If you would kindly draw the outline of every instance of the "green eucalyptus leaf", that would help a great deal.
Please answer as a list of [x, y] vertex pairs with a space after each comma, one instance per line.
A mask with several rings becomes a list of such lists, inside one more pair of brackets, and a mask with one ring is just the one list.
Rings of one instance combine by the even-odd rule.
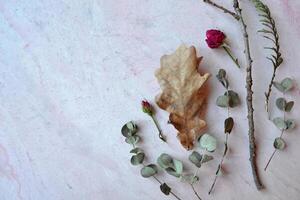
[[166, 195], [169, 195], [171, 191], [171, 188], [165, 183], [164, 183], [160, 185], [160, 188], [162, 192]]
[[284, 92], [286, 92], [292, 89], [293, 87], [293, 80], [290, 78], [286, 78], [281, 81], [281, 85], [284, 89]]
[[169, 168], [169, 167], [174, 168], [173, 159], [171, 156], [165, 153], [162, 154], [158, 157], [157, 162], [160, 167], [164, 169]]
[[151, 177], [152, 176], [156, 174], [157, 173], [157, 169], [156, 165], [152, 164], [148, 164], [150, 165], [144, 166], [141, 170], [141, 175], [145, 178]]
[[227, 91], [229, 92], [226, 91], [224, 95], [229, 97], [229, 106], [231, 107], [235, 107], [239, 105], [240, 104], [240, 100], [238, 94], [232, 90]]
[[289, 119], [285, 121], [287, 128], [285, 129], [290, 130], [294, 128], [295, 128], [295, 121], [291, 119]]
[[128, 122], [122, 127], [121, 132], [123, 136], [127, 138], [127, 137], [132, 136], [133, 136], [137, 133], [138, 129], [137, 125], [133, 122], [131, 121], [129, 122]]
[[189, 155], [189, 159], [195, 166], [196, 164], [196, 167], [200, 168], [201, 166], [202, 155], [195, 151], [194, 150], [190, 156]]
[[194, 184], [199, 181], [199, 177], [194, 175], [195, 174], [184, 174], [180, 176], [180, 181], [189, 183], [190, 184]]
[[225, 108], [223, 107], [228, 107], [229, 105], [229, 97], [224, 95], [220, 96], [219, 96], [216, 101], [217, 106], [221, 107]]
[[216, 139], [212, 136], [209, 134], [207, 133], [203, 135], [199, 138], [199, 143], [200, 147], [210, 152], [216, 151], [215, 150], [217, 146], [217, 142]]
[[276, 101], [276, 105], [278, 108], [279, 109], [283, 111], [285, 111], [287, 103], [285, 99], [283, 98], [278, 98]]
[[145, 155], [144, 153], [138, 153], [137, 155], [133, 155], [131, 158], [131, 164], [134, 165], [138, 165], [142, 163], [143, 163], [143, 162]]
[[232, 117], [230, 117], [226, 119], [224, 123], [224, 131], [225, 133], [229, 133], [230, 134], [232, 130], [234, 125], [234, 121]]
[[177, 173], [175, 169], [170, 167], [165, 169], [167, 173], [177, 178], [178, 178], [182, 175], [178, 173]]
[[274, 118], [273, 121], [273, 122], [277, 127], [278, 128], [281, 130], [285, 130], [287, 127], [287, 126], [283, 118], [277, 117], [278, 118]]
[[174, 159], [173, 158], [173, 163], [175, 167], [175, 170], [177, 174], [182, 174], [183, 170], [183, 163], [181, 161]]
[[283, 86], [279, 83], [274, 81], [273, 84], [277, 90], [278, 89], [280, 92], [284, 92], [285, 90]]
[[277, 139], [276, 137], [273, 144], [274, 148], [275, 148], [279, 150], [283, 150], [285, 147], [285, 143], [283, 139], [279, 137]]
[[201, 163], [205, 163], [210, 161], [213, 160], [213, 156], [205, 154], [202, 156], [202, 158]]
[[141, 153], [144, 151], [140, 148], [137, 147], [133, 149], [129, 152], [135, 154]]
[[285, 111], [288, 112], [290, 112], [292, 109], [294, 105], [294, 101], [291, 101], [287, 103], [285, 107]]
[[140, 137], [137, 135], [132, 135], [134, 136], [130, 136], [125, 139], [126, 143], [133, 145], [137, 144], [140, 140]]

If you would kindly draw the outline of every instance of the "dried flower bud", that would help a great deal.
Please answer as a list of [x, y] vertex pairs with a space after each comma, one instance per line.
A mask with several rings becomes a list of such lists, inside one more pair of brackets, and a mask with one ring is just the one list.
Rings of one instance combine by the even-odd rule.
[[219, 48], [222, 44], [223, 46], [224, 40], [226, 37], [224, 33], [222, 31], [218, 30], [211, 29], [206, 32], [206, 37], [207, 37], [206, 41], [207, 45], [211, 48]]
[[142, 103], [142, 108], [143, 112], [151, 116], [153, 114], [153, 110], [151, 105], [147, 100], [143, 100]]

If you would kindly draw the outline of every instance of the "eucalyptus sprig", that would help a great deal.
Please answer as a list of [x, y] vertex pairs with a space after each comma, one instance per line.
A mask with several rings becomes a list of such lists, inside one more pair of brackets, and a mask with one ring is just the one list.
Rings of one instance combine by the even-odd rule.
[[214, 180], [208, 193], [210, 195], [216, 183], [217, 179], [221, 173], [222, 167], [223, 162], [228, 150], [228, 137], [232, 130], [234, 125], [234, 121], [232, 117], [230, 117], [229, 109], [235, 107], [241, 102], [237, 93], [231, 90], [229, 90], [229, 82], [226, 75], [226, 71], [224, 69], [220, 69], [216, 77], [226, 90], [225, 94], [217, 98], [216, 104], [221, 107], [226, 107], [227, 109], [227, 117], [224, 122], [224, 126], [225, 140], [224, 145], [225, 145], [223, 154], [219, 164], [216, 171]]
[[279, 36], [276, 26], [275, 20], [274, 20], [270, 11], [270, 10], [267, 5], [263, 3], [259, 0], [252, 0], [253, 4], [254, 3], [255, 7], [258, 12], [260, 17], [261, 17], [260, 22], [265, 27], [257, 32], [263, 33], [263, 37], [271, 41], [272, 45], [264, 48], [265, 49], [271, 50], [271, 55], [266, 59], [270, 60], [273, 66], [273, 70], [272, 77], [268, 86], [268, 89], [266, 93], [265, 91], [265, 108], [267, 112], [268, 116], [268, 118], [270, 118], [269, 107], [269, 101], [272, 89], [276, 74], [276, 71], [283, 61], [282, 55], [280, 51]]
[[293, 87], [293, 83], [292, 79], [288, 78], [284, 78], [280, 83], [278, 82], [274, 82], [274, 86], [281, 92], [283, 93], [283, 97], [277, 98], [276, 103], [277, 108], [283, 112], [283, 117], [277, 117], [273, 119], [273, 122], [276, 126], [281, 132], [280, 137], [275, 138], [273, 145], [274, 146], [274, 150], [269, 159], [264, 169], [266, 171], [269, 165], [275, 154], [278, 150], [283, 150], [286, 146], [285, 142], [283, 138], [283, 134], [288, 130], [292, 130], [295, 126], [295, 121], [292, 119], [286, 119], [286, 113], [290, 112], [292, 109], [294, 105], [294, 101], [287, 101], [284, 96], [286, 92], [290, 91]]
[[141, 139], [139, 135], [137, 135], [138, 129], [137, 125], [134, 122], [130, 121], [123, 126], [121, 130], [122, 135], [125, 137], [125, 142], [131, 145], [132, 145], [132, 150], [129, 152], [133, 154], [133, 155], [130, 160], [131, 164], [135, 166], [140, 165], [142, 166], [140, 173], [142, 177], [147, 178], [152, 177], [160, 184], [160, 188], [162, 192], [166, 195], [170, 194], [178, 200], [181, 200], [171, 189], [167, 184], [162, 182], [159, 178], [155, 177], [158, 171], [158, 167], [154, 164], [153, 163], [149, 164], [144, 164], [145, 153], [142, 149], [136, 146], [137, 144], [140, 140]]

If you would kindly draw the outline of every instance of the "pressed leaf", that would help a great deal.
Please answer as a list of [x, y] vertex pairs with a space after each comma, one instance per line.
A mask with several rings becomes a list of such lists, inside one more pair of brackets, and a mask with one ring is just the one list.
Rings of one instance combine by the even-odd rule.
[[161, 58], [161, 67], [156, 71], [155, 75], [163, 92], [156, 97], [156, 102], [160, 108], [165, 110], [170, 113], [169, 118], [170, 123], [178, 130], [178, 137], [183, 147], [189, 150], [193, 148], [194, 141], [199, 137], [201, 133], [200, 131], [206, 126], [206, 122], [200, 118], [200, 114], [203, 102], [206, 97], [206, 93], [202, 89], [203, 85], [209, 77], [208, 72], [202, 76], [198, 71], [198, 66], [201, 59], [197, 57], [195, 47], [188, 47], [181, 45], [172, 55], [166, 55]]
[[209, 160], [213, 160], [213, 156], [205, 154], [202, 156], [202, 158], [201, 163], [205, 163], [211, 161]]
[[138, 165], [142, 163], [143, 163], [143, 162], [145, 155], [144, 153], [138, 153], [137, 155], [133, 155], [131, 158], [131, 164], [134, 165]]
[[232, 90], [227, 91], [229, 92], [226, 91], [224, 95], [229, 97], [229, 106], [231, 107], [235, 107], [239, 105], [240, 101], [238, 94]]
[[285, 111], [288, 112], [290, 112], [292, 109], [294, 105], [294, 103], [295, 102], [291, 101], [287, 103], [285, 107]]
[[199, 140], [200, 147], [210, 152], [212, 152], [216, 149], [217, 145], [217, 142], [215, 138], [209, 134], [205, 133], [207, 134], [202, 135]]
[[178, 178], [182, 175], [179, 173], [178, 174], [174, 168], [167, 168], [165, 169], [167, 173], [177, 178]]
[[217, 98], [216, 103], [219, 107], [223, 107], [224, 108], [229, 106], [229, 97], [224, 95], [220, 96]]
[[286, 92], [292, 89], [293, 85], [293, 80], [290, 78], [286, 78], [282, 80], [281, 84], [284, 89], [285, 93]]
[[288, 130], [290, 130], [294, 128], [295, 128], [295, 121], [291, 119], [289, 119], [285, 121], [286, 125]]
[[166, 195], [169, 195], [171, 191], [171, 188], [165, 183], [164, 183], [160, 185], [160, 188], [162, 192]]
[[225, 133], [229, 133], [230, 134], [232, 130], [234, 125], [234, 121], [232, 117], [230, 117], [226, 119], [224, 123], [224, 131]]
[[193, 153], [189, 156], [189, 160], [195, 165], [199, 168], [201, 167], [201, 165], [202, 155], [195, 151], [193, 151]]
[[145, 178], [151, 177], [152, 176], [156, 174], [157, 173], [157, 169], [156, 165], [152, 164], [148, 164], [150, 165], [144, 166], [141, 170], [141, 175]]
[[157, 160], [158, 165], [162, 168], [165, 169], [169, 167], [173, 168], [174, 166], [173, 162], [173, 158], [167, 154], [164, 153], [160, 155]]
[[278, 108], [279, 109], [283, 111], [285, 111], [286, 107], [286, 103], [287, 104], [285, 99], [283, 98], [278, 98], [276, 101], [276, 105]]
[[174, 159], [173, 158], [173, 163], [175, 168], [174, 168], [177, 174], [182, 174], [183, 170], [183, 163], [181, 161]]
[[126, 143], [134, 145], [139, 142], [140, 138], [138, 135], [132, 135], [134, 136], [130, 136], [125, 139]]
[[132, 136], [133, 136], [137, 133], [138, 129], [137, 125], [135, 124], [133, 124], [135, 123], [131, 121], [127, 123], [122, 127], [121, 132], [123, 136], [127, 138], [127, 137]]
[[273, 121], [273, 122], [277, 127], [278, 128], [281, 130], [285, 130], [287, 127], [287, 126], [283, 118], [277, 117], [278, 118], [274, 118]]
[[278, 89], [280, 92], [284, 92], [285, 90], [283, 86], [279, 83], [277, 82], [273, 82], [273, 84], [277, 90]]
[[285, 143], [283, 139], [279, 137], [275, 139], [273, 144], [274, 148], [281, 150], [283, 150], [285, 147]]

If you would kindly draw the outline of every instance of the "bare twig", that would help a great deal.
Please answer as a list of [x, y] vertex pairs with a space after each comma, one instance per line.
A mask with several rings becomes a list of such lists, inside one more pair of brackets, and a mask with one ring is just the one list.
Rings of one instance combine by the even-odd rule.
[[195, 194], [199, 200], [203, 200], [201, 198], [195, 189], [193, 184], [190, 184]]
[[250, 157], [249, 159], [251, 164], [252, 172], [255, 184], [258, 190], [262, 189], [264, 187], [263, 186], [259, 178], [258, 173], [256, 162], [256, 148], [254, 132], [254, 124], [253, 111], [254, 113], [252, 98], [253, 93], [252, 88], [253, 83], [252, 76], [252, 63], [253, 61], [251, 57], [249, 39], [247, 31], [247, 25], [246, 25], [242, 15], [242, 11], [239, 5], [239, 1], [237, 0], [233, 0], [233, 6], [236, 12], [236, 14], [240, 16], [240, 20], [239, 20], [243, 34], [244, 39], [245, 51], [246, 60], [247, 64], [246, 71], [246, 83], [247, 95], [246, 99], [247, 103], [248, 115], [247, 114], [248, 121], [249, 131], [248, 129], [249, 141], [249, 145]]
[[225, 13], [229, 14], [237, 20], [241, 19], [240, 18], [237, 14], [225, 8], [224, 7], [217, 4], [210, 0], [203, 0], [203, 2], [207, 3], [221, 10]]

